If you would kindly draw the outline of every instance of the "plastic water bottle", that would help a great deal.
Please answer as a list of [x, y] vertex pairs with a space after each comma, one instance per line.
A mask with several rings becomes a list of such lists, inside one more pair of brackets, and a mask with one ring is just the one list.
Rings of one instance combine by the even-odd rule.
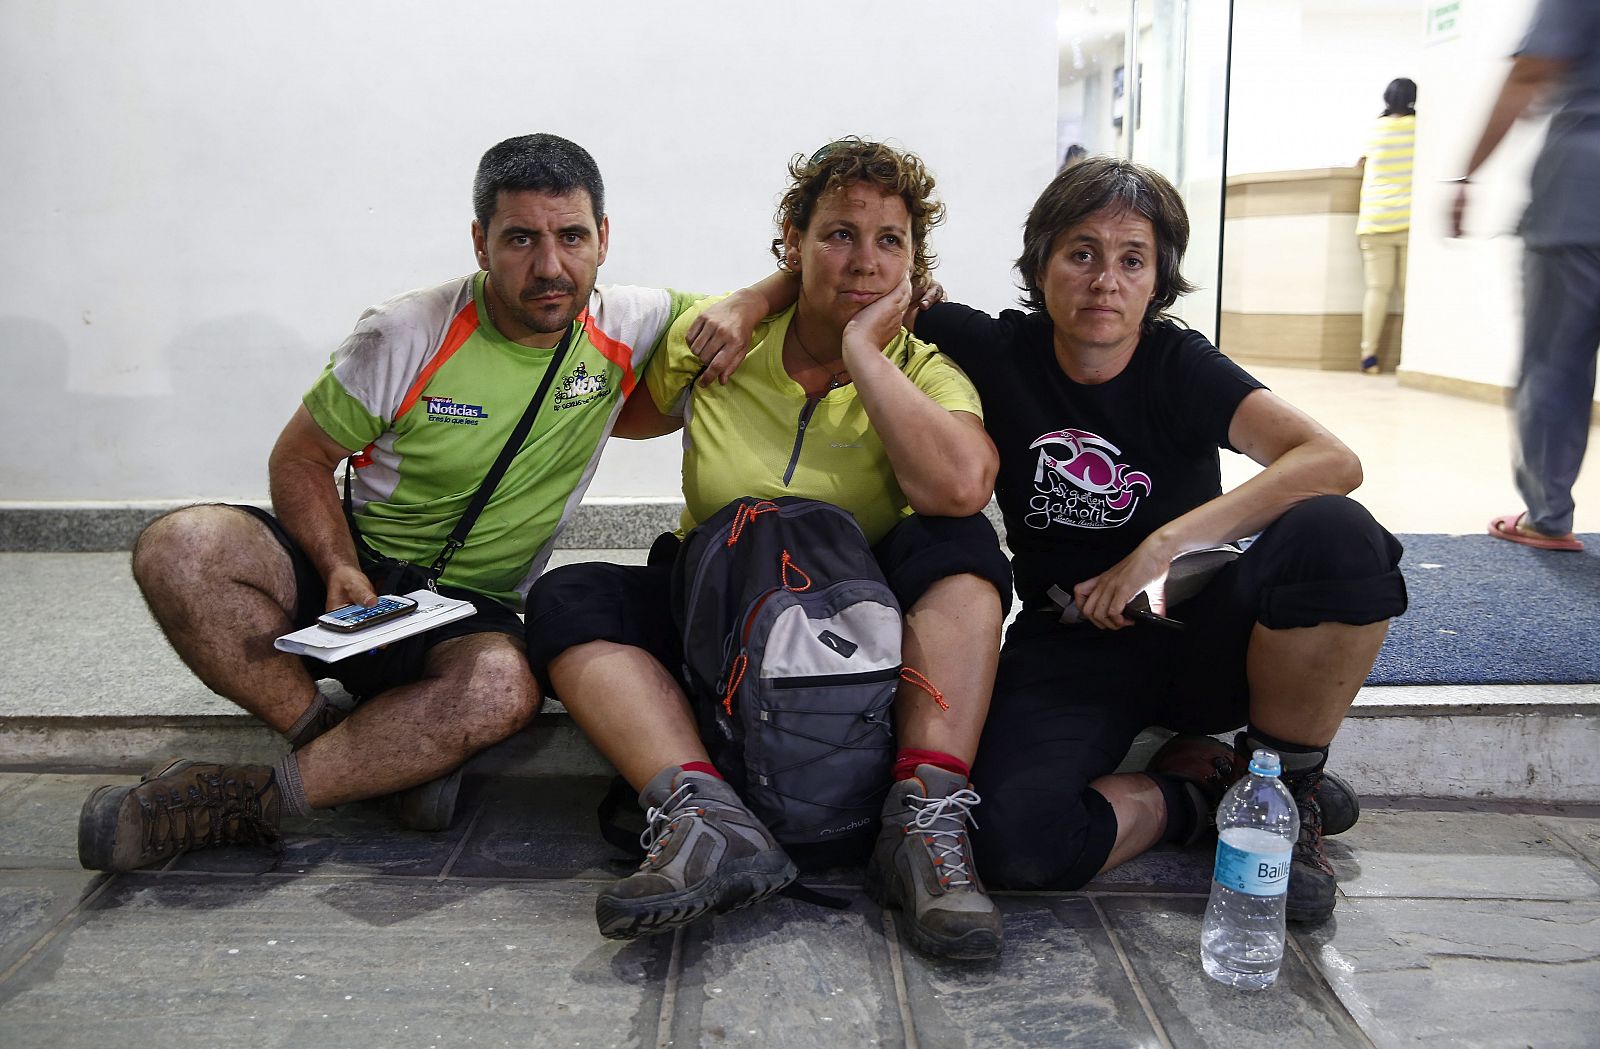
[[1204, 970], [1212, 978], [1237, 988], [1257, 990], [1270, 986], [1278, 975], [1285, 943], [1285, 907], [1292, 850], [1299, 833], [1299, 813], [1292, 796], [1280, 779], [1281, 763], [1277, 753], [1264, 749], [1253, 752], [1248, 775], [1229, 790], [1216, 811], [1219, 834], [1212, 888], [1200, 938]]

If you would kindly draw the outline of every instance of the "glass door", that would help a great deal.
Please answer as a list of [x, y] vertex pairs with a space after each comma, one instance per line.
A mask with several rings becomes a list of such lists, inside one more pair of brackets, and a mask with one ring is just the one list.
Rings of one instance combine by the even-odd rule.
[[1191, 240], [1183, 271], [1200, 290], [1179, 300], [1173, 312], [1215, 341], [1218, 323], [1224, 149], [1232, 0], [1059, 0], [1058, 165], [1082, 155], [1105, 153], [1127, 157], [1154, 168], [1170, 179], [1184, 196], [1191, 223]]

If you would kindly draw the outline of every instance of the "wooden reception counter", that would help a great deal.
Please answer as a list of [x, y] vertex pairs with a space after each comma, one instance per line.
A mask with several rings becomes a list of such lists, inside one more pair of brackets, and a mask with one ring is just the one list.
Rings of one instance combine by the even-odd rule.
[[[1355, 233], [1361, 178], [1360, 171], [1352, 166], [1231, 175], [1226, 186], [1220, 348], [1238, 361], [1333, 370], [1355, 370], [1359, 368], [1362, 300], [1365, 292], [1361, 257]], [[1400, 358], [1401, 303], [1396, 295], [1378, 354], [1384, 371], [1393, 371]]]

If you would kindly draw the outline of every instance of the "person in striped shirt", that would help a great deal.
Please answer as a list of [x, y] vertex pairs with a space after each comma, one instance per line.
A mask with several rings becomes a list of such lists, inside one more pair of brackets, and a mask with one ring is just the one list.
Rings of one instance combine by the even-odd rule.
[[1376, 123], [1366, 151], [1357, 163], [1363, 174], [1356, 230], [1364, 262], [1365, 285], [1360, 366], [1364, 374], [1380, 373], [1379, 348], [1392, 290], [1398, 285], [1403, 300], [1410, 215], [1415, 128], [1416, 83], [1406, 78], [1392, 80], [1384, 91], [1385, 108]]

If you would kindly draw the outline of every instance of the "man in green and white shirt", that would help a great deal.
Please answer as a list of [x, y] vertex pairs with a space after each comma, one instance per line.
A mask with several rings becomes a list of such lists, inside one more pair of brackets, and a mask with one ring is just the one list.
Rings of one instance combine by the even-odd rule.
[[[542, 699], [527, 664], [516, 610], [586, 488], [622, 405], [671, 324], [695, 299], [665, 290], [595, 286], [610, 236], [600, 175], [590, 154], [564, 138], [541, 134], [508, 139], [484, 154], [475, 177], [472, 234], [479, 272], [396, 298], [365, 313], [293, 415], [269, 457], [273, 514], [254, 507], [210, 505], [177, 510], [147, 527], [134, 550], [134, 573], [153, 613], [181, 657], [207, 685], [288, 737], [295, 749], [273, 766], [173, 762], [131, 787], [99, 787], [80, 815], [80, 859], [87, 868], [116, 871], [156, 864], [192, 847], [272, 840], [281, 817], [397, 792], [404, 820], [421, 830], [450, 824], [461, 762], [525, 726]], [[569, 347], [529, 434], [439, 581], [439, 592], [473, 602], [475, 615], [365, 655], [315, 666], [273, 648], [274, 639], [343, 604], [373, 605], [387, 574], [358, 557], [357, 538], [382, 558], [432, 565], [522, 415], [558, 347], [570, 331]], [[742, 345], [769, 305], [758, 288], [736, 294], [695, 332], [694, 347], [711, 359], [723, 345]], [[359, 702], [348, 717], [319, 691], [315, 677], [335, 676]], [[353, 468], [348, 520], [333, 475], [348, 458]]]

